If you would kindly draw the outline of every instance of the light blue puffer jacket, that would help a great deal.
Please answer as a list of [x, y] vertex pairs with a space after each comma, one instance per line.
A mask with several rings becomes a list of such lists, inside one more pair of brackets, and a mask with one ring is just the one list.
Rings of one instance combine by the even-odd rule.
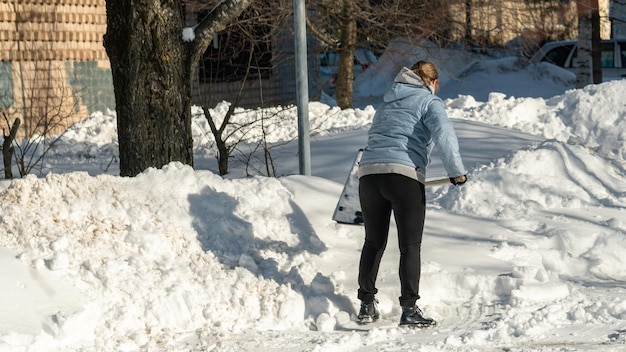
[[420, 77], [407, 68], [403, 68], [395, 78], [393, 86], [384, 96], [384, 102], [377, 110], [368, 134], [368, 141], [360, 163], [360, 177], [364, 174], [363, 169], [368, 170], [364, 173], [388, 173], [384, 170], [394, 170], [393, 163], [417, 169], [418, 179], [423, 183], [433, 143], [437, 145], [445, 169], [449, 177], [457, 177], [467, 173], [460, 156], [458, 142], [453, 126], [446, 113], [443, 101], [431, 92]]

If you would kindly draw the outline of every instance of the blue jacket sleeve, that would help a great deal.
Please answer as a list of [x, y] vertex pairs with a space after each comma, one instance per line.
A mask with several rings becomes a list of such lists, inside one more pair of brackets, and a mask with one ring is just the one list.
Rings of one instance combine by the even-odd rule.
[[460, 154], [458, 140], [452, 122], [448, 117], [442, 99], [436, 97], [428, 104], [428, 108], [423, 120], [425, 126], [431, 134], [431, 137], [439, 152], [445, 169], [449, 177], [455, 177], [467, 174]]

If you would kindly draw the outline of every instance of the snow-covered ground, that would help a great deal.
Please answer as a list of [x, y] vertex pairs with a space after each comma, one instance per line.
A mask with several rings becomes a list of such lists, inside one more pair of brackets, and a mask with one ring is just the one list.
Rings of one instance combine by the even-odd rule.
[[[294, 107], [238, 112], [241, 120], [274, 115], [267, 125], [267, 142], [282, 144], [271, 150], [277, 178], [257, 176], [264, 167], [258, 154], [244, 163], [259, 137], [249, 133], [226, 177], [218, 177], [212, 142], [204, 117], [195, 117], [196, 170], [177, 163], [146, 171], [135, 178], [118, 177], [115, 113], [101, 112], [72, 127], [47, 157], [43, 175], [0, 182], [0, 302], [0, 351], [591, 351], [626, 351], [626, 104], [626, 81], [616, 81], [573, 91], [569, 74], [552, 66], [523, 66], [509, 58], [470, 63], [442, 87], [449, 115], [454, 118], [470, 180], [462, 187], [442, 186], [427, 189], [428, 206], [424, 241], [420, 307], [440, 324], [426, 331], [399, 328], [397, 253], [394, 227], [379, 275], [379, 298], [383, 322], [367, 328], [352, 323], [356, 309], [356, 272], [363, 235], [363, 226], [338, 224], [331, 218], [357, 150], [362, 147], [375, 107], [342, 111], [319, 101], [310, 104], [312, 176], [298, 175], [297, 142], [283, 143], [298, 135]], [[375, 98], [371, 77], [361, 76], [359, 95]], [[427, 177], [443, 177], [442, 165], [435, 157]], [[228, 104], [217, 104], [212, 113], [222, 117]]]

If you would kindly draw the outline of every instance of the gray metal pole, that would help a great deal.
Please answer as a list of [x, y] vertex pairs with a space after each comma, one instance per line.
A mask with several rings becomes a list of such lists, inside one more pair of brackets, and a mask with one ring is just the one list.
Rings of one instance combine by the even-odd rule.
[[296, 76], [298, 128], [299, 166], [300, 175], [311, 175], [310, 158], [309, 116], [308, 115], [309, 107], [308, 102], [309, 98], [308, 91], [307, 44], [306, 35], [306, 27], [305, 0], [294, 0], [294, 19], [295, 41]]

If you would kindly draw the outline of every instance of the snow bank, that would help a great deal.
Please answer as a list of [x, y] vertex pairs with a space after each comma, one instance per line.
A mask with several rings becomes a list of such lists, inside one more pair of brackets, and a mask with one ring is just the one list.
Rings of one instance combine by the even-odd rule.
[[486, 103], [477, 102], [471, 95], [445, 100], [450, 118], [468, 119], [505, 127], [572, 144], [579, 144], [594, 150], [606, 157], [623, 161], [626, 160], [626, 103], [623, 98], [626, 93], [626, 79], [588, 86], [583, 89], [566, 91], [564, 94], [547, 99], [539, 98], [523, 98], [507, 97], [501, 93], [491, 93]]
[[[2, 226], [6, 231], [1, 244], [19, 251], [17, 256], [26, 266], [50, 270], [76, 284], [84, 303], [80, 313], [60, 311], [51, 315], [55, 332], [52, 337], [64, 337], [64, 343], [87, 343], [97, 350], [128, 350], [161, 344], [181, 333], [197, 330], [239, 332], [251, 328], [302, 328], [308, 309], [301, 291], [322, 278], [303, 278], [300, 272], [312, 253], [322, 251], [323, 245], [290, 222], [289, 214], [294, 212], [290, 194], [276, 178], [256, 178], [227, 181], [209, 172], [197, 172], [179, 164], [172, 164], [161, 170], [149, 170], [133, 179], [102, 175], [93, 177], [81, 172], [62, 175], [52, 174], [42, 179], [31, 176], [15, 181], [4, 193], [0, 211]], [[41, 340], [31, 344], [38, 350], [53, 343], [42, 334]], [[55, 319], [54, 314], [66, 316], [64, 320]], [[34, 219], [32, 209], [39, 209]], [[328, 294], [322, 286], [318, 292]], [[33, 323], [36, 330], [41, 322]]]

